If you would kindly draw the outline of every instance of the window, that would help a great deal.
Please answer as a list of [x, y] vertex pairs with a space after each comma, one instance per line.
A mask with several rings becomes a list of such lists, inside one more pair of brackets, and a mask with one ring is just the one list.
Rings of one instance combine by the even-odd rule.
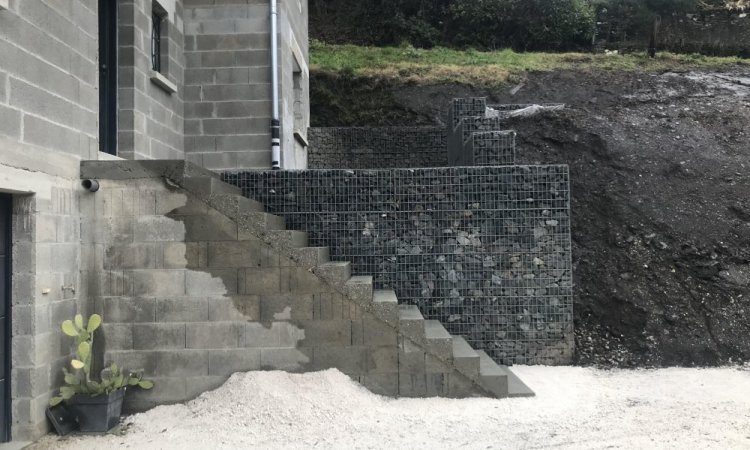
[[152, 68], [155, 72], [162, 73], [162, 34], [163, 32], [162, 27], [164, 20], [164, 12], [160, 9], [155, 2], [152, 14], [151, 54], [151, 58]]

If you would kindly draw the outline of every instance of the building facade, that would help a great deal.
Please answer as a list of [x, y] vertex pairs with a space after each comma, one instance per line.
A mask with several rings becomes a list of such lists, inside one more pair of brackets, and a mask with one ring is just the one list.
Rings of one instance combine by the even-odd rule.
[[306, 135], [309, 122], [307, 12], [307, 0], [280, 0], [276, 16], [278, 76], [276, 84], [272, 82], [271, 0], [0, 0], [0, 302], [0, 333], [4, 359], [0, 379], [0, 437], [3, 441], [33, 439], [48, 431], [45, 410], [49, 398], [62, 381], [62, 370], [72, 353], [60, 330], [60, 323], [78, 312], [88, 314], [94, 311], [92, 272], [102, 254], [95, 237], [99, 231], [95, 218], [102, 207], [122, 208], [114, 199], [106, 206], [81, 187], [81, 162], [87, 160], [186, 160], [211, 170], [264, 169], [272, 166], [273, 92], [278, 92], [282, 168], [306, 168]]

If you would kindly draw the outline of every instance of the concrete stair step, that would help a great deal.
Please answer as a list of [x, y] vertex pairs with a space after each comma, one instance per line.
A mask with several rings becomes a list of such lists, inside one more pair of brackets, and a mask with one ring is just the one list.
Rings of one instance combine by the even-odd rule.
[[337, 286], [342, 286], [350, 280], [351, 276], [351, 263], [347, 261], [348, 262], [329, 262], [319, 265], [315, 270], [316, 274], [324, 278], [331, 283]]
[[480, 373], [480, 358], [478, 353], [467, 343], [463, 337], [457, 336], [453, 336], [452, 341], [452, 348], [454, 364], [459, 371], [468, 377], [475, 379]]
[[208, 198], [209, 205], [224, 214], [233, 219], [239, 217], [240, 214], [250, 212], [264, 213], [265, 209], [264, 205], [254, 200], [245, 197], [241, 195], [229, 194], [214, 194]]
[[503, 373], [507, 376], [508, 386], [508, 397], [531, 397], [535, 395], [535, 394], [509, 367], [505, 366], [498, 366]]
[[330, 261], [329, 247], [304, 247], [302, 248], [292, 249], [291, 252], [292, 257], [300, 264], [307, 269], [313, 269], [320, 265]]
[[379, 318], [387, 323], [395, 325], [399, 322], [399, 310], [398, 299], [395, 292], [392, 290], [378, 290], [373, 293], [372, 301], [374, 309]]
[[192, 176], [184, 178], [183, 182], [183, 187], [189, 191], [198, 195], [202, 195], [205, 199], [206, 196], [221, 194], [231, 194], [241, 196], [242, 192], [239, 187], [226, 183], [215, 177], [199, 176]]
[[447, 331], [439, 321], [433, 320], [426, 320], [424, 323], [425, 335], [426, 343], [430, 351], [437, 356], [446, 360], [452, 358], [453, 352], [453, 338]]
[[345, 293], [351, 300], [360, 305], [371, 306], [373, 298], [373, 276], [352, 276], [344, 283], [343, 288]]
[[398, 315], [399, 323], [399, 332], [403, 335], [413, 340], [418, 343], [423, 344], [426, 342], [425, 329], [425, 321], [418, 307], [413, 305], [399, 305]]
[[486, 353], [482, 350], [477, 350], [480, 359], [479, 376], [482, 387], [491, 392], [498, 398], [504, 398], [508, 396], [508, 376]]
[[[262, 235], [265, 241], [272, 245], [277, 245], [283, 249], [294, 249], [303, 248], [308, 246], [308, 233], [294, 230], [268, 230]], [[242, 230], [240, 230], [240, 237], [244, 236]]]
[[285, 230], [286, 226], [284, 218], [282, 217], [263, 212], [242, 212], [236, 219], [238, 227], [242, 230], [247, 231], [253, 231], [260, 233], [270, 230]]

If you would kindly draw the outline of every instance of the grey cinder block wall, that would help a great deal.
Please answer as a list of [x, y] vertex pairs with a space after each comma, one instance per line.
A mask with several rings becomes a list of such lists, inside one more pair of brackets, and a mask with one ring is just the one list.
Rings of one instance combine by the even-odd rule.
[[28, 441], [46, 432], [48, 425], [43, 412], [54, 389], [62, 380], [61, 368], [69, 359], [72, 350], [66, 345], [59, 328], [59, 322], [79, 311], [85, 314], [88, 310], [85, 274], [78, 268], [84, 257], [80, 242], [80, 211], [91, 199], [82, 195], [80, 187], [80, 159], [97, 159], [98, 153], [97, 1], [72, 0], [64, 2], [12, 0], [5, 3], [7, 9], [0, 8], [0, 193], [13, 194], [11, 302], [11, 371], [5, 374], [11, 385], [11, 439]]
[[[183, 9], [181, 1], [169, 0], [118, 0], [118, 144], [117, 155], [125, 159], [184, 159], [184, 127], [183, 82], [185, 59], [183, 48]], [[174, 88], [155, 83], [152, 79], [160, 76], [152, 70], [151, 54], [152, 48], [152, 14], [155, 3], [166, 12], [162, 25], [162, 59], [161, 64], [163, 75]]]
[[[191, 0], [185, 3], [186, 105], [185, 127], [187, 160], [212, 170], [224, 170], [234, 168], [270, 168], [271, 160], [270, 148], [271, 90], [269, 2], [264, 0], [238, 1]], [[282, 128], [283, 168], [306, 168], [306, 151], [300, 144], [306, 137], [309, 120], [309, 109], [307, 15], [307, 0], [279, 1], [279, 30], [280, 104]], [[301, 138], [295, 140], [295, 133]]]

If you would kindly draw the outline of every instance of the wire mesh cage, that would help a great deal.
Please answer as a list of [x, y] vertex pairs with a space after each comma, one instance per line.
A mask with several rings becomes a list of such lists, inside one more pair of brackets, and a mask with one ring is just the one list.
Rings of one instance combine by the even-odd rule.
[[426, 318], [440, 320], [452, 334], [464, 336], [475, 348], [482, 349], [502, 364], [557, 364], [569, 362], [573, 347], [569, 174], [567, 166], [506, 166], [372, 170], [326, 170], [225, 173], [224, 179], [241, 187], [246, 195], [264, 203], [269, 212], [284, 216], [290, 228], [308, 231], [311, 246], [328, 246], [333, 260], [350, 261], [355, 275], [373, 275], [376, 289], [395, 289], [401, 303], [418, 305]]

